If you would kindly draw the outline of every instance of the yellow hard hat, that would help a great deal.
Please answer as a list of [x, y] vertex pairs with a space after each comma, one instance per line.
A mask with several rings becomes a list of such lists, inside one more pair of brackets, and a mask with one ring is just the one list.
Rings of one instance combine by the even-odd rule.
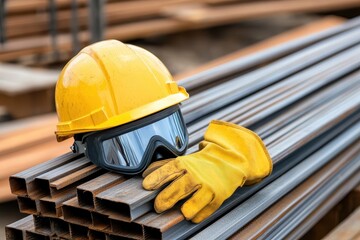
[[179, 86], [174, 82], [170, 73], [160, 60], [151, 53], [139, 47], [122, 43], [116, 40], [107, 40], [96, 43], [84, 48], [73, 58], [69, 62], [62, 71], [57, 82], [55, 93], [56, 108], [59, 120], [56, 133], [59, 142], [71, 137], [75, 134], [107, 129], [137, 120], [177, 104], [190, 97], [185, 89]]

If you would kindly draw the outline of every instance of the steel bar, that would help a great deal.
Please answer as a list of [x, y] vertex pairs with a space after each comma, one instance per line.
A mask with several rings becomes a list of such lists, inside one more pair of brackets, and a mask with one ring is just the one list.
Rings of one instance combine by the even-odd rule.
[[[323, 166], [326, 162], [330, 161], [332, 157], [340, 151], [343, 150], [345, 145], [343, 141], [336, 139], [337, 141], [322, 148], [315, 154], [300, 163], [295, 167], [255, 194], [246, 201], [193, 237], [193, 239], [203, 239], [207, 237], [210, 239], [223, 238], [230, 237], [235, 232], [273, 203], [279, 199], [305, 179], [315, 172], [318, 169]], [[359, 139], [360, 135], [360, 123], [357, 123], [356, 125], [342, 134], [353, 140]]]
[[7, 240], [15, 240], [24, 239], [25, 237], [25, 230], [34, 227], [34, 223], [31, 215], [28, 216], [17, 221], [13, 223], [8, 225], [5, 227], [6, 237]]
[[355, 18], [342, 25], [331, 28], [312, 35], [300, 38], [276, 47], [271, 48], [249, 56], [242, 58], [236, 59], [227, 63], [223, 64], [191, 76], [181, 80], [178, 83], [186, 88], [196, 89], [195, 88], [206, 85], [217, 80], [239, 72], [253, 68], [255, 66], [262, 65], [274, 59], [281, 57], [310, 45], [313, 44], [340, 33], [347, 31], [360, 25], [360, 18]]
[[355, 30], [341, 34], [328, 40], [315, 44], [298, 52], [283, 58], [260, 69], [243, 75], [225, 83], [202, 92], [193, 96], [186, 102], [182, 108], [182, 110], [185, 115], [184, 117], [187, 123], [191, 122], [200, 117], [197, 116], [208, 114], [215, 110], [237, 101], [237, 100], [257, 91], [307, 67], [355, 44], [359, 43], [360, 29], [355, 29]]
[[230, 239], [258, 239], [266, 236], [265, 233], [271, 231], [270, 229], [296, 206], [308, 196], [321, 188], [322, 184], [327, 181], [346, 163], [358, 156], [359, 152], [357, 145], [359, 142], [358, 140], [329, 163], [327, 164], [301, 184], [282, 198], [250, 223], [233, 235]]

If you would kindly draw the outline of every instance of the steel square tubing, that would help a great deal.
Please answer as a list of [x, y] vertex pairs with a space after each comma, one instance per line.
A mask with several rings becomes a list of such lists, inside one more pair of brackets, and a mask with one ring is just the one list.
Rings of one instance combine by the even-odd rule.
[[322, 202], [322, 204], [315, 209], [308, 215], [306, 219], [302, 222], [291, 232], [288, 235], [290, 239], [300, 238], [305, 232], [309, 231], [312, 226], [313, 226], [327, 213], [338, 203], [354, 188], [359, 184], [360, 180], [360, 174], [357, 173], [351, 177], [347, 182], [343, 183], [341, 187], [337, 188], [330, 196], [328, 196], [326, 200]]
[[92, 224], [90, 227], [91, 229], [99, 231], [104, 231], [111, 228], [110, 224], [110, 220], [108, 215], [102, 214], [95, 211], [91, 211]]
[[34, 183], [35, 177], [52, 170], [58, 167], [68, 163], [79, 157], [72, 153], [68, 153], [51, 160], [41, 164], [35, 166], [27, 170], [21, 172], [10, 177], [10, 185], [12, 193], [19, 196], [25, 196], [38, 197], [34, 189]]
[[39, 200], [35, 200], [31, 199], [32, 198], [18, 196], [17, 199], [18, 204], [20, 212], [22, 213], [31, 214], [38, 214], [40, 211]]
[[126, 180], [126, 178], [122, 175], [115, 173], [109, 172], [104, 174], [81, 185], [77, 186], [77, 198], [80, 206], [89, 207], [89, 208], [93, 208], [95, 207], [94, 202], [95, 197], [98, 193], [103, 191], [117, 184], [119, 184]]
[[105, 240], [106, 238], [106, 234], [103, 232], [91, 229], [89, 229], [89, 233], [88, 234], [89, 240]]
[[53, 233], [57, 236], [61, 238], [70, 239], [70, 228], [69, 224], [62, 219], [60, 218], [49, 218], [50, 220], [51, 229]]
[[[280, 176], [284, 171], [300, 161], [310, 153], [315, 150], [345, 129], [347, 129], [353, 123], [358, 121], [360, 114], [357, 114], [350, 118], [350, 119], [335, 126], [332, 131], [325, 135], [322, 135], [317, 137], [314, 135], [307, 148], [303, 149], [301, 154], [297, 154], [296, 152], [292, 153], [287, 156], [287, 161], [280, 161], [275, 165], [273, 173], [263, 181], [255, 186], [249, 187], [244, 187], [237, 190], [221, 207], [221, 208], [210, 217], [200, 224], [193, 224], [185, 220], [179, 211], [172, 217], [175, 219], [183, 219], [181, 222], [174, 226], [167, 226], [170, 230], [167, 232], [160, 233], [165, 238], [171, 238], [176, 236], [176, 238], [183, 239], [205, 226], [233, 207], [238, 205], [242, 201], [247, 198], [273, 180]], [[329, 148], [325, 147], [324, 154], [332, 152], [335, 148], [336, 144], [347, 146], [343, 141], [338, 139], [333, 141]], [[359, 132], [355, 132], [355, 137], [353, 134], [350, 138], [351, 142], [358, 138]], [[354, 133], [352, 129], [346, 132], [347, 135]], [[344, 137], [344, 134], [340, 135]], [[349, 136], [347, 140], [349, 142]], [[303, 142], [305, 145], [305, 140]]]
[[267, 86], [275, 83], [286, 77], [314, 64], [319, 61], [356, 44], [360, 42], [360, 28], [349, 32], [344, 33], [332, 38], [313, 45], [298, 52], [271, 63], [264, 67], [246, 74], [202, 92], [195, 95], [185, 102], [182, 108], [186, 122], [191, 122], [199, 118], [198, 115], [204, 115], [230, 104]]
[[71, 223], [69, 224], [70, 228], [70, 238], [73, 239], [88, 239], [88, 228], [83, 226]]
[[297, 119], [304, 113], [307, 113], [313, 110], [334, 99], [334, 96], [339, 96], [347, 93], [348, 90], [359, 85], [360, 83], [356, 77], [356, 76], [360, 77], [360, 72], [349, 75], [345, 78], [326, 88], [321, 89], [321, 91], [306, 98], [301, 101], [296, 102], [294, 105], [289, 108], [286, 108], [278, 114], [282, 114], [275, 117], [270, 121], [264, 124], [261, 124], [261, 130], [258, 131], [258, 133], [265, 138], [269, 136], [283, 127]]
[[13, 223], [8, 225], [5, 227], [6, 239], [9, 240], [16, 240], [25, 239], [25, 230], [30, 228], [35, 226], [34, 225], [33, 219], [31, 215], [28, 216], [23, 218]]
[[[193, 224], [185, 220], [180, 211], [175, 211], [165, 219], [170, 222], [175, 219], [177, 220], [176, 225], [167, 223], [164, 220], [164, 224], [155, 224], [150, 222], [150, 224], [145, 224], [145, 233], [148, 232], [153, 237], [167, 239], [177, 238], [182, 239], [187, 238], [198, 229], [200, 229], [204, 227], [219, 216], [219, 211], [224, 211], [230, 201], [234, 200], [243, 201], [251, 195], [249, 192], [255, 193], [257, 191], [263, 189], [265, 185], [280, 176], [284, 170], [283, 169], [289, 168], [301, 160], [301, 157], [289, 157], [288, 161], [279, 163], [280, 164], [275, 165], [273, 173], [261, 183], [255, 186], [249, 187], [244, 187], [236, 191], [236, 193], [228, 200], [222, 206], [214, 215], [199, 224]], [[358, 126], [355, 132], [353, 127], [340, 135], [315, 153], [307, 157], [308, 158], [307, 162], [317, 163], [317, 167], [311, 168], [311, 172], [309, 174], [313, 171], [322, 167], [325, 162], [329, 161], [336, 155], [340, 153], [348, 146], [358, 139], [360, 134], [360, 127]], [[296, 180], [295, 175], [290, 174], [283, 178], [288, 177], [290, 184], [290, 180]], [[259, 202], [259, 208], [262, 202], [268, 198], [266, 198], [258, 202], [252, 202], [254, 205]], [[246, 216], [246, 211], [238, 215], [239, 218]], [[300, 153], [303, 157], [307, 156], [303, 153]], [[233, 203], [232, 206], [237, 206], [237, 203]], [[139, 219], [151, 214], [149, 213]], [[167, 231], [162, 230], [166, 227]], [[307, 174], [303, 177], [306, 178]], [[290, 177], [294, 175], [294, 178]]]
[[[250, 120], [253, 115], [258, 115], [264, 118], [301, 99], [312, 92], [337, 80], [346, 74], [359, 68], [360, 64], [358, 53], [354, 53], [353, 51], [359, 52], [360, 50], [359, 45], [333, 57], [298, 73], [262, 91], [236, 103], [214, 114], [204, 118], [188, 127], [190, 135], [189, 145], [192, 146], [201, 140], [208, 124], [213, 119], [221, 119], [225, 121], [240, 122], [245, 122], [247, 126], [254, 123], [254, 120]], [[287, 100], [277, 103], [279, 97]], [[294, 82], [300, 85], [294, 86], [292, 85], [293, 81]], [[279, 89], [283, 91], [282, 95], [279, 95]], [[287, 91], [287, 86], [290, 85], [291, 89]], [[305, 87], [302, 85], [305, 85], [306, 89], [298, 90]], [[274, 93], [278, 93], [278, 95], [273, 96]], [[270, 97], [268, 100], [266, 96]]]
[[212, 68], [178, 81], [178, 83], [188, 89], [194, 89], [208, 84], [219, 79], [229, 76], [242, 71], [250, 69], [256, 66], [262, 65], [270, 61], [283, 56], [320, 41], [356, 27], [360, 25], [360, 17], [351, 20], [341, 25], [333, 27], [317, 33], [297, 39], [263, 51], [245, 57], [239, 58]]
[[64, 202], [73, 197], [76, 196], [76, 191], [75, 186], [74, 188], [66, 189], [62, 190], [52, 197], [45, 197], [40, 199], [39, 204], [40, 208], [40, 212], [42, 216], [51, 217], [59, 217], [63, 215], [61, 207], [63, 203]]
[[143, 190], [142, 185], [142, 177], [134, 177], [120, 184], [110, 188], [98, 194], [95, 199], [95, 207], [96, 211], [110, 215], [124, 221], [130, 221], [140, 216], [151, 209], [152, 209], [152, 204], [151, 200], [154, 198], [154, 194], [156, 195], [157, 191], [151, 192]]
[[[81, 197], [80, 199], [80, 196], [83, 196], [79, 194], [79, 192], [78, 190], [79, 202], [81, 198], [82, 203], [83, 202], [87, 201], [84, 199], [88, 199], [91, 203], [92, 201], [92, 197], [86, 197], [88, 198], [84, 197], [85, 198]], [[329, 72], [329, 75], [333, 76], [332, 79], [336, 79], [336, 74], [335, 74], [331, 72], [330, 74]], [[335, 65], [334, 64], [334, 63], [328, 68], [332, 69], [330, 68], [337, 66]], [[343, 58], [344, 55], [341, 55], [342, 58], [339, 59], [344, 60], [344, 56]], [[318, 87], [323, 85], [325, 84], [319, 84], [321, 85], [316, 85], [316, 87]], [[355, 59], [350, 59], [352, 60], [348, 62], [351, 62]], [[103, 184], [106, 185], [107, 185], [107, 183]], [[334, 62], [337, 63], [335, 60]]]
[[41, 232], [50, 232], [52, 233], [51, 223], [50, 222], [50, 218], [34, 215], [33, 216], [34, 226], [36, 231]]
[[[341, 192], [341, 194], [338, 198], [338, 200], [340, 196], [344, 196], [349, 192], [355, 187], [356, 187], [360, 180], [360, 174], [358, 171], [360, 168], [360, 155], [358, 155], [356, 159], [350, 164], [343, 169], [333, 178], [326, 182], [321, 190], [315, 192], [293, 209], [290, 214], [286, 217], [287, 221], [279, 221], [283, 224], [279, 224], [270, 235], [271, 238], [279, 239], [278, 236], [285, 236], [282, 239], [287, 236], [311, 214], [316, 208], [321, 207], [321, 205], [337, 191]], [[301, 232], [298, 232], [297, 237], [301, 237]]]
[[62, 204], [62, 209], [63, 217], [65, 221], [83, 226], [88, 227], [93, 224], [92, 223], [92, 218], [90, 209], [81, 208], [78, 203], [78, 201], [76, 197], [75, 197], [68, 200]]
[[[124, 216], [132, 220], [140, 216], [151, 209], [152, 209], [152, 204], [151, 200], [155, 197], [158, 191], [146, 191], [142, 189], [142, 178], [132, 178], [131, 182], [127, 181], [119, 185], [109, 189], [97, 195], [95, 203], [97, 211], [102, 211], [110, 215], [115, 214], [122, 214], [120, 215], [129, 214]], [[293, 144], [297, 141], [301, 144], [303, 143], [303, 138], [292, 138], [295, 140]], [[321, 122], [314, 126], [312, 131], [319, 131], [318, 127], [323, 122]], [[335, 114], [334, 116], [325, 115], [330, 119], [335, 116], [340, 116]], [[342, 118], [335, 119], [335, 121], [340, 121]], [[286, 149], [285, 147], [283, 154], [287, 153]], [[351, 105], [347, 107], [352, 111]], [[307, 137], [311, 139], [311, 135]], [[287, 145], [281, 145], [284, 147]], [[271, 154], [271, 149], [269, 149], [269, 150]], [[278, 161], [275, 158], [274, 161]]]
[[[346, 140], [331, 141], [331, 144], [325, 146], [305, 160], [304, 160], [295, 167], [277, 179], [267, 186], [263, 188], [243, 203], [193, 237], [193, 239], [207, 239], [226, 238], [230, 236], [239, 229], [247, 224], [255, 217], [279, 199], [305, 179], [313, 174], [317, 170], [333, 158], [335, 148], [337, 153], [346, 147], [343, 147], [348, 145], [343, 142], [349, 142], [349, 139], [356, 140], [360, 138], [360, 123], [358, 123], [341, 135], [348, 136]], [[356, 171], [360, 165], [359, 160], [357, 165], [352, 165], [352, 168]], [[355, 150], [359, 150], [358, 146]]]
[[356, 157], [359, 152], [353, 150], [356, 149], [356, 144], [360, 144], [358, 140], [339, 155], [329, 163], [328, 163], [318, 171], [278, 201], [259, 216], [254, 219], [247, 225], [234, 234], [230, 239], [259, 239], [260, 235], [264, 237], [264, 233], [267, 232], [279, 221], [297, 205], [308, 196], [319, 189], [324, 182], [329, 180], [329, 178], [335, 174], [334, 172], [339, 170], [339, 165], [343, 168], [344, 163]]
[[84, 157], [79, 158], [81, 159], [74, 160], [50, 171], [48, 171], [36, 177], [34, 186], [36, 190], [36, 192], [41, 192], [42, 194], [41, 195], [47, 196], [51, 196], [55, 194], [55, 190], [50, 188], [50, 183], [54, 181], [62, 178], [67, 176], [69, 174], [73, 173], [91, 165], [93, 164], [86, 158]]
[[133, 222], [127, 222], [113, 218], [112, 219], [110, 215], [111, 232], [109, 233], [124, 237], [129, 237], [133, 239], [142, 239], [143, 237], [143, 229], [141, 225]]
[[[53, 192], [52, 196], [49, 196], [41, 198], [39, 202], [40, 202], [39, 207], [40, 205], [40, 211], [42, 215], [50, 217], [58, 217], [62, 215], [62, 208], [61, 210], [62, 203], [76, 196], [76, 187], [80, 184], [84, 183], [98, 176], [105, 171], [103, 170], [98, 168], [96, 168], [100, 170], [95, 172], [89, 175], [85, 174], [81, 175], [77, 175], [82, 180], [79, 180], [59, 190], [57, 190], [55, 194]], [[64, 171], [62, 170], [64, 169], [60, 168], [60, 172]], [[90, 166], [94, 166], [93, 164]]]

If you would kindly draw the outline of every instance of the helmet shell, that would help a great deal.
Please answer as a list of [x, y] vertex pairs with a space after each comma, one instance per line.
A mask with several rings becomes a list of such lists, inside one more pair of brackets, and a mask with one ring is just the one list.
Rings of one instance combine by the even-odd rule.
[[55, 93], [55, 100], [58, 117], [56, 136], [59, 142], [75, 134], [106, 129], [131, 122], [167, 108], [181, 102], [189, 97], [185, 89], [177, 85], [167, 69], [160, 60], [151, 53], [139, 47], [128, 45], [116, 40], [106, 40], [91, 45], [83, 49], [69, 61], [62, 71], [57, 82]]

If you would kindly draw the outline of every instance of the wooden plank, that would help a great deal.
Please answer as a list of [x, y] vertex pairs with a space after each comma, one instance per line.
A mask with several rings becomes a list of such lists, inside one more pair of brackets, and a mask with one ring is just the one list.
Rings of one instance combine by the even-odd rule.
[[298, 38], [307, 36], [312, 34], [338, 25], [344, 22], [345, 20], [344, 18], [333, 16], [329, 16], [323, 18], [319, 20], [283, 33], [270, 38], [235, 52], [216, 59], [187, 72], [181, 73], [173, 77], [177, 80], [185, 78], [200, 72], [228, 62], [238, 58], [252, 54], [271, 47], [277, 46], [281, 44]]
[[190, 22], [194, 24], [200, 24], [204, 26], [209, 26], [214, 24], [219, 25], [238, 21], [246, 19], [256, 18], [285, 13], [314, 12], [320, 12], [346, 9], [360, 6], [360, 1], [356, 0], [344, 0], [340, 1], [336, 0], [319, 0], [315, 1], [311, 0], [294, 1], [290, 0], [285, 0], [281, 1], [264, 1], [244, 3], [239, 3], [213, 7], [203, 5], [200, 7], [195, 3], [193, 7], [189, 6], [184, 7], [181, 9], [169, 9], [163, 12], [166, 16], [170, 16], [179, 20]]
[[47, 89], [55, 86], [58, 76], [60, 72], [59, 71], [44, 69], [35, 69], [13, 64], [0, 63], [0, 93], [7, 95], [12, 96], [26, 92], [33, 91], [41, 89]]

